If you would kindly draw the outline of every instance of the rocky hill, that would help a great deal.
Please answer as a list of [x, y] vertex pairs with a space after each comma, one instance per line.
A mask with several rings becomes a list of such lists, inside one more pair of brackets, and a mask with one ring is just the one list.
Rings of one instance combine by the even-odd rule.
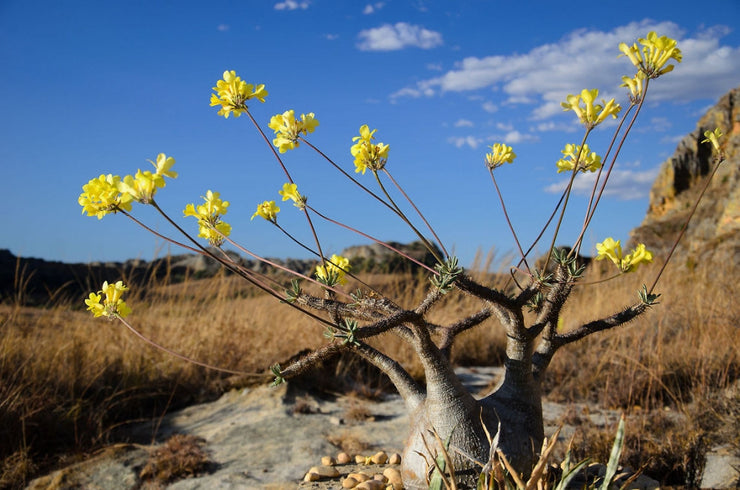
[[[168, 256], [150, 261], [133, 259], [122, 262], [65, 263], [34, 258], [17, 257], [8, 250], [0, 248], [0, 301], [9, 301], [34, 306], [48, 304], [62, 300], [79, 301], [91, 291], [99, 289], [103, 281], [124, 280], [128, 285], [145, 284], [152, 279], [179, 282], [186, 278], [197, 279], [215, 276], [221, 269], [221, 265], [216, 261], [201, 255], [189, 254]], [[416, 266], [380, 245], [373, 244], [349, 247], [340, 254], [350, 259], [354, 273], [373, 272], [395, 273], [411, 271]], [[390, 245], [430, 267], [435, 264], [434, 258], [419, 241], [404, 245], [392, 241]], [[268, 258], [272, 262], [309, 276], [319, 261], [312, 259]], [[263, 262], [245, 258], [232, 251], [227, 251], [233, 260], [246, 269], [264, 274], [274, 272], [274, 268]]]
[[632, 242], [643, 242], [660, 254], [666, 254], [683, 226], [714, 165], [714, 156], [710, 145], [700, 143], [704, 138], [703, 132], [719, 127], [725, 136], [721, 140], [726, 158], [713, 178], [697, 211], [680, 243], [674, 258], [675, 264], [691, 267], [701, 263], [740, 263], [740, 159], [740, 86], [726, 94], [699, 119], [695, 130], [681, 140], [673, 156], [663, 163], [651, 191], [648, 211], [642, 224], [632, 232]]

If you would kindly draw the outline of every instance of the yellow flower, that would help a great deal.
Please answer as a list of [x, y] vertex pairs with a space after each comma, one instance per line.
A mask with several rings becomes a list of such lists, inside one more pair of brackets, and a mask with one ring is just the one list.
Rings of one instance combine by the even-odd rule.
[[487, 165], [489, 169], [493, 169], [502, 165], [505, 163], [512, 163], [516, 157], [516, 154], [512, 152], [512, 147], [500, 143], [496, 143], [490, 146], [492, 152], [485, 155]]
[[599, 104], [593, 105], [598, 95], [598, 89], [584, 90], [578, 95], [567, 95], [566, 102], [560, 103], [565, 111], [573, 110], [582, 123], [588, 128], [592, 128], [604, 121], [610, 114], [614, 119], [621, 110], [621, 106], [615, 102], [614, 97], [608, 101], [602, 100], [603, 106]]
[[626, 76], [622, 76], [623, 83], [619, 86], [629, 88], [630, 92], [630, 100], [635, 103], [639, 101], [642, 97], [643, 87], [643, 82], [645, 78], [645, 74], [641, 71], [637, 71], [639, 72], [632, 78]]
[[199, 227], [199, 237], [207, 239], [212, 246], [220, 246], [224, 240], [224, 236], [229, 236], [231, 230], [231, 226], [221, 220], [221, 216], [226, 214], [230, 202], [221, 200], [219, 193], [208, 190], [206, 196], [203, 198], [205, 202], [196, 207], [194, 204], [188, 204], [184, 211], [184, 216], [192, 216], [198, 219]]
[[601, 157], [594, 152], [590, 152], [589, 144], [584, 144], [582, 150], [580, 145], [570, 144], [566, 144], [564, 150], [561, 151], [566, 158], [561, 158], [557, 163], [558, 173], [565, 171], [572, 171], [577, 166], [578, 171], [585, 172], [587, 171], [594, 172], [602, 167]]
[[715, 151], [720, 152], [720, 145], [719, 140], [723, 135], [719, 128], [715, 128], [713, 132], [709, 130], [704, 133], [705, 139], [700, 142], [703, 143], [711, 143], [715, 150]]
[[130, 175], [125, 176], [122, 182], [118, 182], [118, 188], [120, 192], [130, 194], [133, 199], [141, 203], [146, 204], [151, 202], [157, 189], [165, 186], [165, 182], [163, 176], [159, 174], [154, 174], [150, 171], [142, 172], [139, 168], [134, 178]]
[[619, 240], [615, 241], [610, 237], [601, 242], [596, 245], [597, 251], [597, 255], [596, 260], [602, 260], [607, 257], [618, 267], [621, 272], [626, 273], [635, 271], [641, 263], [648, 263], [652, 262], [653, 254], [645, 248], [645, 244], [639, 244], [626, 256], [622, 256], [622, 249]]
[[[103, 283], [101, 290], [96, 293], [90, 293], [88, 299], [84, 300], [87, 306], [87, 310], [92, 312], [95, 317], [105, 316], [110, 318], [119, 317], [125, 317], [132, 311], [122, 299], [122, 294], [129, 289], [124, 285], [122, 281], [118, 281], [114, 284], [109, 284], [107, 281]], [[105, 300], [101, 301], [103, 295], [105, 295]]]
[[653, 254], [646, 249], [645, 245], [641, 243], [637, 245], [637, 247], [631, 251], [631, 253], [624, 257], [622, 264], [622, 270], [625, 272], [634, 272], [641, 263], [651, 263], [653, 259]]
[[315, 273], [318, 281], [331, 287], [337, 284], [343, 285], [347, 283], [345, 275], [351, 268], [348, 258], [336, 255], [332, 255], [330, 259], [325, 261], [325, 265], [317, 265]]
[[257, 206], [257, 210], [250, 219], [254, 219], [255, 216], [260, 216], [266, 220], [273, 222], [276, 222], [277, 215], [281, 209], [275, 204], [275, 201], [265, 201]]
[[628, 57], [635, 67], [636, 67], [649, 78], [656, 78], [673, 70], [675, 65], [665, 65], [671, 59], [680, 63], [682, 60], [682, 53], [677, 47], [677, 41], [666, 36], [662, 36], [658, 37], [656, 33], [652, 31], [647, 34], [646, 38], [637, 39], [641, 46], [639, 48], [635, 42], [630, 46], [625, 43], [619, 43], [619, 49], [623, 55]]
[[246, 101], [254, 98], [264, 103], [265, 98], [268, 94], [263, 83], [256, 86], [244, 82], [233, 70], [223, 72], [223, 79], [218, 81], [216, 85], [213, 89], [217, 93], [211, 95], [210, 106], [222, 106], [217, 113], [227, 118], [232, 112], [237, 118], [244, 112], [248, 110]]
[[172, 157], [168, 157], [163, 153], [159, 153], [156, 159], [156, 163], [149, 160], [156, 168], [156, 174], [164, 177], [175, 178], [179, 175], [175, 172], [171, 171], [170, 169], [175, 163], [175, 159]]
[[282, 197], [282, 202], [290, 199], [294, 202], [294, 206], [298, 207], [300, 210], [304, 209], [307, 201], [307, 198], [299, 193], [297, 190], [297, 185], [293, 183], [285, 183], [279, 193]]
[[350, 149], [351, 153], [355, 158], [354, 163], [356, 168], [355, 172], [364, 174], [368, 168], [374, 171], [383, 169], [387, 161], [389, 149], [389, 145], [381, 143], [373, 144], [375, 130], [370, 131], [367, 125], [360, 126], [360, 136], [353, 137], [353, 141], [356, 142]]
[[83, 207], [82, 214], [87, 213], [88, 216], [97, 216], [99, 220], [108, 213], [114, 213], [120, 210], [131, 211], [131, 206], [132, 196], [119, 190], [120, 176], [106, 175], [100, 175], [98, 178], [92, 179], [86, 184], [82, 186], [83, 191], [78, 198], [78, 203]]
[[280, 153], [284, 153], [299, 146], [298, 138], [302, 132], [304, 134], [312, 133], [319, 124], [318, 120], [315, 119], [314, 113], [301, 114], [301, 120], [296, 120], [294, 110], [289, 110], [281, 114], [273, 116], [267, 126], [274, 130], [276, 137], [272, 142], [279, 149]]

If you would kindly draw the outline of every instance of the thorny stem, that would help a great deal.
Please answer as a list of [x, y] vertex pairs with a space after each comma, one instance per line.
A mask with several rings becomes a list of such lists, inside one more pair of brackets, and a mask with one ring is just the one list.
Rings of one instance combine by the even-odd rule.
[[425, 217], [407, 194], [403, 189], [392, 176], [387, 169], [383, 168], [383, 171], [388, 177], [391, 181], [402, 194], [417, 213], [432, 234], [442, 250], [444, 252], [445, 256], [449, 257], [449, 254], [444, 245], [434, 230]]
[[[329, 259], [325, 259], [325, 262], [319, 265], [325, 265], [327, 262], [342, 270], [346, 274], [358, 281], [360, 283], [376, 293], [380, 294], [381, 293], [345, 268], [343, 268]], [[317, 256], [321, 256], [318, 253], [302, 243], [286, 230], [280, 226], [277, 222], [271, 222], [290, 239], [310, 253]], [[307, 277], [301, 274], [297, 274], [301, 277], [306, 278], [310, 281], [321, 286], [326, 289], [339, 294], [345, 297], [352, 299], [351, 296], [340, 290], [328, 286], [313, 279]], [[287, 271], [291, 269], [283, 268]]]
[[494, 185], [501, 204], [502, 209], [507, 223], [510, 229], [517, 246], [523, 262], [528, 272], [532, 273], [531, 272], [521, 245], [508, 214], [503, 197], [495, 178], [492, 167], [488, 169], [491, 176]]
[[388, 208], [394, 213], [398, 215], [398, 211], [392, 206], [375, 193], [361, 183], [337, 164], [329, 157], [316, 147], [302, 137], [298, 138], [315, 151], [346, 177], [363, 190]]
[[[270, 149], [282, 168], [290, 184], [293, 184], [294, 182], [290, 174], [274, 146], [254, 118], [250, 111], [245, 111], [267, 145]], [[324, 256], [319, 239], [309, 214], [304, 209], [304, 213], [310, 228], [320, 256], [323, 262]]]
[[593, 128], [588, 126], [582, 140], [571, 177], [565, 192], [565, 197], [560, 214], [546, 258], [543, 265], [543, 273], [546, 271], [549, 264], [553, 249], [555, 245], [560, 228], [562, 224], [574, 181], [578, 171], [578, 164], [580, 163], [585, 143], [589, 135]]
[[[646, 96], [649, 83], [649, 79], [647, 79], [644, 86], [642, 96], [636, 110], [617, 147], [615, 154], [612, 158], [609, 169], [600, 188], [593, 206], [589, 205], [587, 216], [579, 236], [573, 248], [573, 249], [580, 248], [583, 237], [594, 215], [604, 191], [611, 172], [615, 165], [616, 160], [637, 117], [641, 111], [642, 106]], [[598, 178], [594, 186], [594, 190], [598, 182]], [[618, 127], [615, 137], [618, 133], [619, 129]], [[626, 113], [623, 122], [626, 118]], [[630, 109], [633, 108], [631, 104]]]
[[179, 242], [160, 233], [151, 228], [139, 220], [129, 213], [122, 209], [118, 208], [117, 211], [122, 213], [137, 224], [156, 236], [168, 242], [190, 251], [207, 257], [208, 253], [200, 249], [194, 248], [183, 243]]
[[436, 275], [437, 271], [397, 249], [386, 243], [359, 230], [328, 217], [315, 209], [307, 205], [308, 208], [318, 216], [331, 223], [356, 233], [390, 250], [411, 261], [421, 267]]
[[689, 224], [713, 178], [724, 159], [720, 158], [715, 165], [711, 173], [708, 177], [704, 186], [682, 228], [672, 247], [655, 278], [648, 292], [648, 295], [652, 293], [666, 267], [687, 229]]
[[377, 182], [384, 194], [395, 209], [398, 215], [412, 230], [423, 243], [424, 245], [439, 263], [443, 263], [443, 261], [436, 252], [434, 248], [427, 238], [412, 224], [392, 198], [383, 184], [376, 170], [372, 170]]
[[[280, 301], [285, 300], [282, 296], [268, 286], [261, 282], [233, 263], [228, 262], [222, 258], [215, 255], [209, 251], [193, 238], [175, 222], [158, 206], [156, 202], [152, 199], [150, 203], [161, 215], [181, 233], [197, 246], [203, 253], [212, 258], [228, 269], [235, 273], [257, 287]], [[332, 326], [332, 323], [289, 302], [287, 304], [324, 324]], [[218, 230], [214, 228], [212, 228], [225, 239], [228, 239], [230, 243], [234, 243]]]

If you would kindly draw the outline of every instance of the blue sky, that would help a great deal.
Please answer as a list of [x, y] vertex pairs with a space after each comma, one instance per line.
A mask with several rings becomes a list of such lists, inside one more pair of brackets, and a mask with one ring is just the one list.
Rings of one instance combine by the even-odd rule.
[[[0, 5], [0, 155], [4, 208], [0, 246], [20, 255], [67, 261], [101, 261], [162, 256], [169, 246], [119, 214], [99, 220], [81, 215], [77, 199], [83, 184], [102, 173], [133, 174], [162, 152], [176, 158], [179, 176], [158, 193], [157, 200], [178, 222], [197, 233], [193, 218], [182, 218], [182, 209], [212, 188], [232, 203], [225, 220], [233, 226], [233, 238], [256, 253], [268, 256], [306, 256], [264, 221], [249, 219], [260, 201], [277, 198], [285, 177], [246, 117], [224, 120], [209, 104], [210, 91], [225, 69], [234, 70], [249, 83], [264, 83], [270, 94], [264, 104], [252, 103], [251, 112], [265, 127], [271, 116], [284, 111], [314, 112], [321, 125], [309, 139], [347, 169], [354, 170], [348, 148], [362, 123], [378, 129], [377, 139], [390, 145], [388, 169], [417, 203], [447, 246], [467, 265], [477, 250], [513, 251], [514, 245], [483, 162], [487, 146], [499, 141], [513, 146], [518, 160], [496, 171], [509, 213], [523, 242], [531, 242], [552, 208], [565, 177], [554, 166], [565, 143], [579, 143], [582, 133], [572, 113], [563, 113], [559, 105], [567, 94], [594, 87], [625, 105], [627, 98], [619, 77], [634, 74], [633, 66], [616, 49], [620, 41], [631, 43], [652, 29], [678, 39], [685, 61], [651, 86], [650, 98], [621, 155], [608, 195], [585, 239], [589, 247], [608, 236], [624, 240], [644, 216], [649, 188], [660, 164], [673, 153], [679, 139], [695, 128], [696, 121], [720, 96], [740, 83], [740, 4], [735, 0], [717, 0], [703, 8], [690, 1], [616, 2], [540, 2], [426, 1], [336, 2], [317, 0], [190, 2], [186, 1], [67, 2], [1, 0]], [[310, 204], [329, 215], [384, 240], [411, 241], [414, 237], [403, 224], [345, 182], [306, 146], [285, 155], [285, 162]], [[318, 221], [322, 245], [330, 254], [364, 239]], [[310, 234], [296, 209], [284, 203], [279, 221], [294, 234], [310, 243]], [[559, 243], [573, 241], [580, 224], [585, 197], [575, 197]], [[162, 233], [175, 233], [151, 209], [137, 206], [134, 213]], [[601, 154], [609, 125], [593, 138], [593, 148]], [[372, 185], [371, 174], [359, 177]]]

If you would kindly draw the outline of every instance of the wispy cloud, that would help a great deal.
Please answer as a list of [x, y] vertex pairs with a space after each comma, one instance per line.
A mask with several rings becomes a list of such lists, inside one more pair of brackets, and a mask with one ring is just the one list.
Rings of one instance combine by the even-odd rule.
[[474, 125], [472, 121], [464, 119], [460, 119], [454, 123], [454, 127], [473, 127]]
[[334, 34], [328, 33], [329, 34], [324, 34], [324, 36], [323, 37], [328, 40], [331, 41], [335, 40], [339, 38], [339, 36], [338, 34]]
[[[649, 170], [641, 171], [626, 169], [614, 169], [611, 174], [610, 178], [604, 193], [605, 196], [614, 196], [621, 200], [629, 200], [640, 199], [648, 196], [653, 183], [656, 179], [659, 168], [658, 167]], [[596, 173], [579, 173], [576, 177], [573, 184], [573, 192], [578, 195], [588, 196], [591, 192], [596, 178]], [[544, 189], [550, 193], [562, 193], [567, 186], [568, 179], [564, 177], [562, 181], [551, 185]]]
[[483, 139], [472, 136], [465, 136], [463, 137], [452, 137], [448, 138], [448, 142], [449, 142], [458, 148], [463, 148], [461, 147], [467, 146], [473, 149], [477, 148], [481, 144], [483, 143]]
[[220, 24], [217, 26], [217, 30], [221, 32], [225, 32], [229, 30], [230, 28], [231, 27], [227, 24]]
[[385, 2], [376, 2], [371, 4], [367, 4], [364, 8], [362, 13], [366, 15], [370, 15], [383, 8], [385, 4]]
[[669, 99], [685, 101], [718, 97], [740, 80], [740, 47], [720, 46], [720, 38], [728, 32], [724, 27], [710, 27], [689, 38], [675, 23], [645, 20], [618, 27], [608, 32], [582, 29], [573, 32], [555, 43], [541, 45], [523, 54], [463, 58], [455, 64], [455, 68], [437, 77], [422, 80], [413, 86], [404, 88], [391, 95], [392, 99], [404, 96], [431, 96], [447, 92], [467, 92], [485, 89], [498, 90], [506, 96], [505, 102], [513, 104], [534, 104], [531, 115], [535, 119], [543, 120], [562, 112], [560, 103], [568, 93], [573, 93], [581, 88], [599, 87], [604, 97], [624, 96], [624, 90], [618, 88], [622, 76], [633, 72], [633, 67], [625, 57], [618, 57], [617, 45], [621, 42], [632, 42], [652, 30], [677, 39], [683, 54], [683, 62], [677, 65], [675, 70], [652, 85], [650, 97], [653, 101]]
[[310, 3], [308, 0], [301, 1], [291, 0], [284, 0], [284, 1], [276, 3], [274, 7], [277, 10], [295, 10], [300, 9], [305, 10], [309, 7]]
[[416, 47], [424, 49], [430, 49], [443, 44], [442, 34], [432, 31], [417, 25], [400, 22], [393, 25], [389, 24], [385, 24], [379, 27], [361, 31], [358, 35], [360, 40], [357, 46], [360, 50], [369, 51], [389, 51], [398, 50], [409, 47]]

